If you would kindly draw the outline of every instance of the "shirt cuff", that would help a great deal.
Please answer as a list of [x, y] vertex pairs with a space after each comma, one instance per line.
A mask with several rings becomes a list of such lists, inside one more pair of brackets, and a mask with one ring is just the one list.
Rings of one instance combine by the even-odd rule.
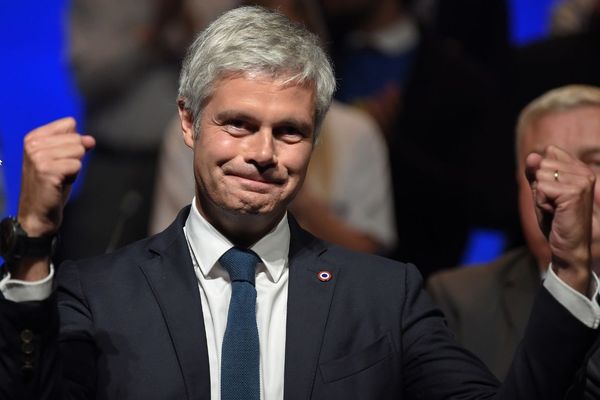
[[5, 299], [15, 302], [40, 301], [49, 298], [52, 293], [52, 288], [54, 272], [53, 264], [50, 264], [50, 271], [48, 276], [42, 280], [34, 281], [24, 281], [15, 279], [11, 279], [10, 273], [7, 273], [0, 281], [0, 289]]
[[587, 297], [572, 288], [559, 278], [554, 271], [551, 265], [550, 266], [545, 279], [543, 285], [559, 303], [563, 305], [572, 315], [589, 328], [597, 329], [600, 324], [600, 306], [596, 300], [598, 296], [599, 280], [595, 273], [591, 272], [593, 277], [591, 281]]

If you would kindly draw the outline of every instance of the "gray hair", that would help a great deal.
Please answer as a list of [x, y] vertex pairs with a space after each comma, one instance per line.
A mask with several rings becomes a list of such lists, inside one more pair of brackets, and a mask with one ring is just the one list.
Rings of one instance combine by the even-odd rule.
[[260, 7], [239, 7], [223, 14], [198, 35], [188, 50], [182, 66], [179, 85], [179, 102], [193, 116], [195, 136], [198, 134], [201, 111], [212, 94], [218, 80], [231, 75], [250, 76], [267, 76], [281, 81], [282, 85], [297, 84], [312, 84], [315, 89], [315, 126], [314, 141], [316, 141], [318, 130], [329, 107], [336, 84], [331, 64], [316, 36], [279, 13]]
[[516, 138], [515, 142], [517, 162], [519, 162], [521, 148], [521, 144], [528, 129], [545, 115], [566, 111], [585, 106], [596, 106], [600, 107], [600, 88], [588, 85], [567, 85], [549, 91], [530, 102], [521, 112], [518, 119], [516, 130]]

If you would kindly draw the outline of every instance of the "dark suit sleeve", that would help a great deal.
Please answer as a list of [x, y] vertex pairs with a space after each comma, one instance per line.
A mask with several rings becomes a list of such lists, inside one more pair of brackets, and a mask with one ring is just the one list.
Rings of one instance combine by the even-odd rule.
[[12, 399], [43, 399], [54, 390], [53, 385], [53, 379], [50, 372], [57, 353], [56, 341], [58, 329], [58, 316], [56, 310], [56, 299], [54, 295], [45, 301], [16, 303], [5, 299], [0, 294], [0, 350], [0, 399], [5, 400]]
[[404, 386], [409, 398], [421, 399], [448, 399], [452, 398], [479, 399], [492, 398], [498, 389], [499, 383], [480, 360], [459, 345], [447, 327], [443, 315], [433, 303], [423, 288], [420, 275], [412, 265], [406, 268], [406, 296], [402, 313], [402, 353], [404, 376]]
[[[0, 400], [14, 400], [18, 399], [37, 400], [81, 400], [94, 398], [95, 366], [95, 353], [92, 337], [92, 319], [81, 290], [76, 267], [70, 264], [63, 264], [59, 269], [57, 279], [61, 284], [48, 300], [37, 302], [14, 303], [3, 298], [0, 301]], [[59, 332], [59, 309], [61, 322]]]
[[427, 280], [426, 289], [433, 300], [443, 313], [450, 329], [456, 333], [458, 327], [458, 323], [454, 309], [454, 304], [453, 297], [449, 295], [443, 282], [442, 276], [439, 274], [434, 274]]
[[588, 328], [579, 321], [552, 296], [545, 288], [541, 288], [536, 298], [524, 337], [517, 351], [502, 391], [503, 398], [510, 399], [562, 399], [569, 388], [575, 381], [575, 386], [571, 391], [577, 391], [576, 371], [583, 365], [586, 353], [590, 350], [599, 331]]
[[407, 296], [403, 313], [403, 356], [407, 373], [406, 386], [410, 398], [444, 399], [453, 398], [519, 400], [538, 400], [563, 399], [598, 331], [588, 328], [571, 315], [545, 288], [539, 289], [524, 338], [516, 353], [509, 373], [504, 383], [498, 388], [498, 384], [483, 364], [467, 351], [457, 345], [445, 325], [442, 315], [432, 304], [428, 296], [420, 287], [420, 276], [410, 268], [407, 272]]

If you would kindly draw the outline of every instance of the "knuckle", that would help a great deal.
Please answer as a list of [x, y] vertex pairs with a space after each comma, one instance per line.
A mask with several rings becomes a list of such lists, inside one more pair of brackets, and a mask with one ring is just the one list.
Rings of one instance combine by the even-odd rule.
[[545, 148], [545, 153], [554, 153], [556, 150], [556, 146], [555, 146], [551, 144], [549, 145]]
[[76, 157], [78, 158], [82, 158], [85, 154], [85, 147], [81, 143], [80, 141], [76, 148]]
[[541, 169], [537, 169], [539, 170], [535, 171], [535, 178], [538, 182], [543, 179], [544, 173], [542, 169]]
[[588, 173], [586, 176], [587, 180], [590, 184], [594, 185], [596, 181], [596, 175], [592, 173]]
[[39, 165], [43, 162], [44, 158], [43, 152], [37, 151], [33, 149], [31, 149], [27, 152], [27, 156], [31, 162], [35, 165], [39, 167]]
[[72, 169], [76, 172], [80, 170], [82, 166], [82, 162], [78, 159], [73, 159], [72, 162]]
[[542, 158], [542, 159], [540, 162], [540, 169], [553, 169], [553, 160], [548, 159], [546, 158]]
[[35, 147], [36, 141], [36, 135], [33, 134], [33, 132], [29, 132], [23, 139], [23, 147], [25, 151], [28, 151]]
[[71, 131], [75, 130], [76, 124], [76, 122], [74, 118], [69, 116], [70, 117], [65, 117], [60, 120], [59, 121], [63, 130], [66, 131]]
[[36, 170], [39, 174], [44, 175], [49, 174], [52, 170], [52, 166], [50, 162], [46, 161], [38, 160], [35, 164]]

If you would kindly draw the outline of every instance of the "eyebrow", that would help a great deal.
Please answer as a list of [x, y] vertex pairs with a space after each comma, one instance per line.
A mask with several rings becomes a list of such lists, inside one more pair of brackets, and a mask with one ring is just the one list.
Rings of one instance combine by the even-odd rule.
[[306, 121], [302, 119], [293, 118], [289, 118], [278, 122], [274, 125], [279, 126], [291, 126], [303, 132], [312, 134], [314, 131], [314, 124]]
[[217, 122], [222, 123], [228, 120], [235, 119], [241, 119], [256, 123], [259, 121], [249, 114], [242, 111], [234, 110], [226, 110], [218, 113], [214, 118]]

